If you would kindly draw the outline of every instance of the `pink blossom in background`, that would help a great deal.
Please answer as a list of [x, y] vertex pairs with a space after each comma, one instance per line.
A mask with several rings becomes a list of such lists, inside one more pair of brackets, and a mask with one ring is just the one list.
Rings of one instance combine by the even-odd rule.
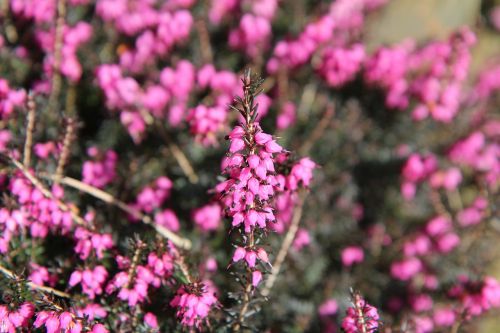
[[179, 231], [180, 227], [180, 224], [178, 219], [177, 216], [173, 210], [169, 209], [165, 209], [161, 211], [160, 211], [155, 214], [154, 219], [155, 223], [173, 231]]
[[449, 327], [453, 325], [455, 321], [456, 317], [456, 314], [452, 309], [448, 308], [442, 308], [435, 310], [433, 318], [435, 325], [443, 327]]
[[153, 329], [157, 329], [159, 328], [157, 319], [155, 315], [153, 313], [149, 312], [147, 313], [146, 313], [144, 317], [144, 321], [149, 327]]
[[417, 258], [413, 257], [410, 257], [405, 259], [398, 262], [394, 262], [391, 266], [391, 276], [399, 280], [406, 281], [413, 277], [416, 274], [422, 271], [423, 265], [421, 261]]
[[328, 316], [336, 314], [338, 310], [338, 305], [335, 299], [329, 299], [324, 302], [319, 306], [318, 311], [319, 315], [322, 316]]
[[306, 229], [302, 228], [299, 228], [296, 235], [292, 245], [295, 250], [298, 251], [307, 246], [311, 243], [311, 237], [309, 233]]
[[112, 182], [116, 175], [116, 165], [118, 157], [115, 151], [109, 150], [102, 152], [96, 147], [91, 147], [87, 150], [87, 154], [94, 160], [84, 162], [82, 170], [83, 182], [89, 184], [98, 188], [102, 188]]
[[291, 102], [286, 102], [282, 107], [279, 114], [278, 115], [276, 125], [278, 129], [282, 129], [283, 130], [288, 128], [295, 124], [296, 120], [296, 109], [295, 105]]
[[360, 263], [364, 260], [364, 253], [362, 248], [357, 246], [351, 246], [344, 248], [341, 253], [341, 257], [343, 265], [347, 267], [349, 267], [353, 265], [353, 264]]
[[321, 63], [319, 66], [318, 70], [325, 79], [328, 84], [333, 87], [339, 87], [354, 79], [356, 74], [361, 68], [365, 55], [364, 47], [360, 44], [355, 44], [348, 48], [336, 48], [334, 47], [323, 50], [321, 57]]
[[222, 210], [219, 204], [213, 203], [214, 204], [209, 204], [197, 209], [193, 211], [192, 216], [195, 223], [201, 230], [205, 231], [209, 231], [218, 229], [220, 225], [222, 218]]

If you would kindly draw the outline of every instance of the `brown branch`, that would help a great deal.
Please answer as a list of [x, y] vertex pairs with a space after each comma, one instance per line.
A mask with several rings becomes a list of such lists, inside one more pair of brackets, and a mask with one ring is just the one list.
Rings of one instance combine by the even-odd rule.
[[60, 178], [64, 175], [64, 169], [67, 163], [70, 156], [70, 152], [71, 144], [75, 138], [76, 124], [76, 120], [73, 118], [67, 118], [67, 124], [62, 146], [61, 154], [60, 155], [55, 173], [55, 182], [58, 183]]
[[198, 33], [200, 44], [200, 50], [203, 62], [203, 63], [208, 64], [213, 63], [213, 54], [211, 45], [210, 40], [210, 36], [206, 25], [205, 20], [198, 20], [196, 23], [196, 29]]
[[79, 225], [92, 230], [93, 226], [89, 225], [89, 223], [82, 218], [69, 206], [65, 203], [60, 200], [55, 198], [52, 194], [27, 168], [14, 158], [10, 157], [8, 158], [14, 166], [21, 171], [26, 178], [42, 193], [45, 197], [55, 201], [60, 209], [65, 212], [69, 212], [74, 222]]
[[53, 69], [51, 87], [51, 93], [49, 97], [48, 107], [50, 111], [57, 106], [62, 84], [62, 79], [60, 70], [62, 59], [62, 52], [64, 33], [64, 29], [66, 13], [66, 0], [57, 0], [57, 14], [55, 31], [54, 48], [54, 52]]
[[[192, 245], [191, 241], [176, 234], [164, 227], [160, 225], [155, 224], [153, 220], [149, 216], [142, 213], [138, 210], [121, 201], [110, 194], [102, 190], [73, 178], [67, 177], [63, 177], [59, 180], [60, 184], [68, 186], [90, 195], [102, 201], [115, 206], [130, 215], [141, 220], [144, 223], [152, 226], [159, 234], [173, 242], [177, 247], [187, 250], [191, 249]], [[44, 174], [42, 174], [42, 177], [54, 180], [55, 176]]]
[[168, 150], [170, 151], [185, 175], [186, 175], [189, 181], [193, 184], [199, 183], [199, 178], [196, 172], [192, 166], [189, 160], [179, 146], [175, 143], [174, 143], [166, 129], [161, 124], [157, 122], [156, 126], [161, 135], [162, 135], [164, 140], [167, 145]]
[[182, 151], [178, 145], [172, 142], [168, 142], [168, 147], [171, 152], [177, 161], [179, 165], [192, 184], [194, 184], [198, 183], [199, 179], [199, 178], [191, 164], [184, 153]]
[[[71, 298], [71, 295], [69, 294], [53, 288], [40, 285], [37, 284], [29, 281], [27, 281], [27, 284], [30, 289], [36, 290], [44, 292], [58, 296], [64, 298]], [[4, 274], [7, 278], [18, 280], [19, 278], [15, 273], [0, 265], [0, 272]]]
[[270, 292], [276, 281], [279, 273], [289, 250], [295, 237], [302, 216], [304, 203], [307, 193], [305, 192], [300, 194], [298, 203], [294, 210], [292, 219], [291, 224], [284, 239], [280, 249], [272, 267], [271, 274], [266, 281], [264, 288], [261, 293], [265, 297], [269, 296]]
[[31, 159], [31, 152], [33, 141], [33, 135], [35, 127], [36, 106], [33, 94], [30, 92], [28, 95], [27, 107], [28, 113], [27, 118], [26, 135], [24, 148], [23, 155], [23, 166], [29, 167]]
[[329, 105], [326, 110], [319, 122], [313, 130], [311, 134], [298, 150], [301, 156], [307, 155], [310, 150], [315, 143], [321, 138], [325, 131], [328, 127], [335, 113], [334, 105]]

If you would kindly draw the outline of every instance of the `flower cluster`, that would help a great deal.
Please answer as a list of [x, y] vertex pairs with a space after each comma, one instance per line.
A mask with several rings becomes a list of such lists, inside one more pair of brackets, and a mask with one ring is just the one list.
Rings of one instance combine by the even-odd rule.
[[107, 150], [106, 152], [102, 152], [96, 147], [91, 147], [87, 150], [87, 154], [94, 159], [83, 163], [82, 174], [83, 182], [94, 186], [98, 188], [102, 188], [112, 182], [116, 175], [117, 153], [111, 150]]
[[[386, 39], [373, 25], [383, 28], [393, 9], [399, 7], [397, 34], [406, 14], [426, 7], [423, 2], [376, 0], [285, 1], [273, 0], [7, 0], [2, 3], [0, 37], [0, 332], [159, 332], [176, 330], [207, 331], [273, 331], [381, 332], [381, 317], [386, 331], [424, 332], [466, 330], [500, 311], [500, 284], [493, 268], [498, 262], [498, 192], [500, 188], [500, 123], [497, 115], [500, 93], [500, 67], [487, 44], [500, 29], [500, 8], [488, 0], [481, 5], [481, 17], [442, 36], [427, 28], [424, 19], [412, 35]], [[438, 4], [422, 16], [440, 24]], [[244, 66], [262, 74], [266, 80], [257, 80], [248, 72], [240, 79]], [[345, 302], [351, 285], [364, 291], [352, 295], [352, 305]]]
[[353, 299], [353, 305], [347, 309], [346, 313], [346, 317], [342, 320], [342, 329], [347, 333], [356, 333], [373, 332], [377, 330], [379, 326], [379, 317], [378, 312], [376, 308], [369, 304], [358, 294], [354, 294]]
[[170, 305], [177, 308], [177, 316], [181, 321], [182, 324], [187, 326], [199, 328], [206, 319], [212, 307], [217, 304], [217, 299], [208, 286], [203, 283], [194, 283], [192, 284], [184, 285], [178, 290], [175, 296], [170, 303]]
[[216, 186], [216, 190], [220, 193], [220, 199], [227, 215], [232, 220], [231, 224], [233, 228], [241, 229], [246, 236], [247, 242], [244, 247], [238, 247], [233, 256], [233, 263], [243, 258], [252, 272], [252, 285], [257, 286], [261, 279], [262, 274], [256, 266], [256, 258], [267, 264], [267, 254], [263, 248], [256, 249], [256, 238], [267, 230], [271, 224], [275, 222], [274, 210], [271, 201], [277, 189], [281, 186], [276, 175], [274, 155], [282, 152], [283, 148], [278, 144], [272, 136], [264, 132], [256, 121], [257, 111], [254, 101], [258, 87], [251, 77], [248, 71], [242, 80], [244, 85], [244, 96], [241, 100], [240, 112], [244, 119], [244, 123], [234, 128], [228, 136], [230, 143], [229, 151], [230, 155], [224, 158], [222, 169], [230, 178]]
[[464, 29], [452, 36], [445, 42], [434, 42], [416, 50], [414, 43], [406, 41], [392, 48], [378, 50], [366, 63], [366, 71], [365, 75], [367, 82], [380, 87], [386, 90], [386, 104], [390, 107], [403, 109], [409, 106], [411, 101], [415, 98], [415, 105], [412, 112], [413, 120], [421, 120], [430, 116], [438, 121], [449, 123], [455, 116], [459, 108], [462, 85], [467, 75], [470, 61], [470, 48], [475, 42], [475, 36], [469, 29]]

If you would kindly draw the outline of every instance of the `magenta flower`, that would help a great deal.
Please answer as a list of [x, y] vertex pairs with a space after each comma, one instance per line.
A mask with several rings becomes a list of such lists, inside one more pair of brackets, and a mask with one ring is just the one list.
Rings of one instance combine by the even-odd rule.
[[358, 293], [354, 295], [353, 305], [347, 309], [346, 313], [346, 317], [342, 320], [342, 326], [343, 330], [347, 333], [359, 333], [372, 332], [376, 331], [379, 326], [379, 317], [378, 312], [376, 308], [368, 304]]
[[356, 263], [361, 263], [364, 259], [364, 254], [363, 249], [357, 246], [349, 246], [342, 250], [341, 256], [343, 265], [347, 267], [349, 267]]
[[177, 292], [170, 305], [177, 308], [177, 316], [183, 325], [193, 327], [200, 327], [201, 325], [206, 319], [210, 311], [217, 303], [217, 299], [213, 293], [202, 283], [195, 283], [186, 285], [180, 287]]

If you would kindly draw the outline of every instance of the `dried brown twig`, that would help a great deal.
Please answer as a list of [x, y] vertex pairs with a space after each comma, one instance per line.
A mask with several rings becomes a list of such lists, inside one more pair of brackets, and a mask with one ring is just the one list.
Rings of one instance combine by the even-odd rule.
[[[50, 287], [39, 285], [35, 283], [28, 281], [26, 283], [30, 289], [36, 290], [44, 292], [58, 296], [64, 298], [71, 298], [71, 295], [67, 293]], [[10, 279], [13, 279], [18, 280], [19, 278], [15, 273], [0, 265], [0, 272]]]
[[[173, 242], [178, 247], [187, 250], [191, 249], [192, 245], [191, 241], [176, 234], [164, 227], [156, 224], [154, 222], [149, 216], [144, 214], [108, 193], [102, 190], [73, 178], [67, 177], [63, 177], [59, 180], [60, 184], [68, 186], [90, 195], [102, 201], [115, 206], [130, 215], [139, 219], [144, 223], [152, 226], [159, 234]], [[55, 176], [46, 174], [42, 174], [42, 177], [54, 180]]]
[[27, 117], [26, 136], [23, 155], [23, 165], [29, 167], [31, 160], [31, 152], [33, 141], [33, 135], [35, 127], [36, 106], [33, 94], [30, 92], [28, 95], [27, 107], [28, 113]]
[[86, 221], [75, 212], [76, 211], [62, 201], [55, 198], [49, 190], [42, 184], [38, 178], [31, 173], [21, 162], [12, 157], [7, 157], [10, 162], [18, 169], [22, 172], [25, 177], [47, 198], [54, 200], [57, 204], [60, 209], [65, 212], [69, 212], [74, 222], [79, 225], [89, 229], [93, 229], [93, 227], [90, 223]]
[[261, 293], [264, 297], [269, 296], [270, 292], [276, 281], [279, 273], [289, 250], [295, 237], [302, 216], [304, 203], [308, 193], [304, 192], [299, 195], [299, 201], [296, 206], [293, 215], [290, 227], [289, 228], [274, 262], [272, 267], [271, 274], [266, 281], [263, 289]]

